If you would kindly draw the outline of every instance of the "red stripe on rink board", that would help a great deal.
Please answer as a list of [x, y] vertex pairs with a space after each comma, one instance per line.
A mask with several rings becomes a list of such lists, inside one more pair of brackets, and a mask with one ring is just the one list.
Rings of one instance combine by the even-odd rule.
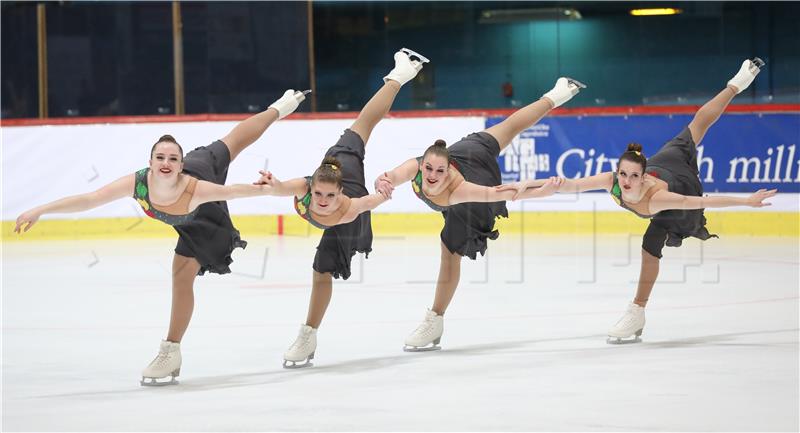
[[279, 214], [277, 217], [277, 233], [279, 236], [284, 234], [284, 226], [283, 215]]
[[[99, 117], [79, 117], [36, 119], [32, 118], [22, 119], [0, 119], [0, 127], [19, 126], [109, 124], [194, 122], [229, 121], [237, 121], [245, 119], [254, 113], [246, 114], [204, 114], [182, 115], [111, 116]], [[700, 105], [683, 105], [679, 106], [634, 106], [559, 108], [554, 110], [549, 116], [579, 116], [677, 114], [691, 114], [697, 111]], [[495, 116], [508, 116], [517, 109], [464, 109], [442, 110], [413, 110], [388, 113], [387, 118], [470, 117]], [[800, 113], [800, 104], [745, 104], [741, 105], [731, 105], [726, 109], [726, 113]], [[319, 113], [294, 113], [284, 120], [356, 119], [358, 112], [323, 112]]]

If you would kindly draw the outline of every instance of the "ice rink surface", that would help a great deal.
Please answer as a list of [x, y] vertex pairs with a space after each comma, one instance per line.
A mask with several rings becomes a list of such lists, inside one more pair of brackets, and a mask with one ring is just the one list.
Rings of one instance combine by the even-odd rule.
[[321, 328], [314, 368], [283, 370], [282, 353], [291, 344], [306, 313], [316, 237], [250, 238], [247, 250], [234, 253], [234, 274], [198, 278], [195, 315], [182, 345], [183, 364], [177, 387], [140, 387], [140, 372], [156, 354], [168, 325], [170, 302], [170, 266], [174, 240], [4, 242], [2, 262], [2, 430], [7, 431], [476, 431], [657, 431], [798, 431], [798, 357], [798, 239], [737, 237], [685, 242], [684, 248], [666, 248], [659, 280], [649, 303], [642, 344], [616, 346], [605, 344], [605, 332], [620, 317], [635, 292], [641, 237], [610, 236], [522, 236], [505, 234], [491, 244], [487, 258], [464, 262], [460, 287], [446, 315], [442, 352], [403, 353], [403, 338], [415, 328], [432, 301], [440, 251], [438, 237], [376, 237], [373, 254], [365, 261], [356, 256], [352, 280], [335, 283], [333, 300]]

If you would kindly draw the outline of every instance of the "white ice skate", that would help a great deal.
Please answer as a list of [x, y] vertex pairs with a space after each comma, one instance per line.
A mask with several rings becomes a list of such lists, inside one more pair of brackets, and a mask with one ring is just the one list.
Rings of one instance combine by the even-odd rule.
[[737, 74], [726, 84], [734, 86], [737, 90], [737, 94], [740, 93], [749, 86], [765, 64], [763, 60], [757, 57], [756, 57], [751, 60], [745, 60]]
[[440, 343], [443, 332], [443, 316], [437, 315], [434, 311], [428, 310], [422, 323], [406, 338], [405, 342], [404, 351], [409, 352], [418, 352], [440, 350], [441, 348], [438, 344]]
[[429, 59], [414, 51], [406, 48], [403, 48], [394, 54], [395, 66], [388, 75], [383, 78], [384, 82], [391, 80], [396, 81], [402, 85], [414, 78], [422, 68], [424, 63], [429, 63]]
[[317, 330], [307, 325], [302, 325], [295, 341], [284, 354], [284, 358], [283, 367], [291, 369], [309, 367], [314, 366], [310, 361], [314, 358], [317, 342], [316, 336]]
[[[182, 360], [180, 350], [180, 343], [172, 342], [166, 340], [161, 342], [158, 356], [142, 371], [142, 379], [140, 383], [143, 386], [157, 386], [174, 385], [179, 383], [175, 378], [179, 375]], [[164, 379], [170, 377], [168, 381], [161, 381], [158, 379]]]
[[557, 81], [553, 89], [543, 95], [549, 99], [554, 103], [554, 108], [562, 105], [568, 101], [582, 89], [586, 88], [587, 86], [579, 81], [568, 77], [560, 77]]
[[608, 332], [608, 336], [607, 343], [612, 344], [622, 344], [637, 343], [641, 342], [641, 337], [645, 321], [645, 309], [635, 303], [631, 302], [628, 306], [624, 315]]
[[281, 98], [277, 100], [268, 107], [277, 110], [279, 114], [279, 119], [282, 119], [295, 111], [301, 102], [305, 100], [306, 97], [312, 90], [298, 91], [291, 89], [287, 89]]

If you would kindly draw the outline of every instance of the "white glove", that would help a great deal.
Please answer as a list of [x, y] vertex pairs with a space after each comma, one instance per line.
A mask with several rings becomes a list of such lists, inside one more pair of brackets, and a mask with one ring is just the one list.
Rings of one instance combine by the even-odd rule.
[[290, 89], [284, 93], [282, 97], [269, 106], [268, 108], [273, 108], [278, 111], [279, 119], [281, 119], [287, 116], [296, 110], [300, 103], [305, 99], [305, 95], [310, 92], [310, 90], [304, 91], [297, 91]]

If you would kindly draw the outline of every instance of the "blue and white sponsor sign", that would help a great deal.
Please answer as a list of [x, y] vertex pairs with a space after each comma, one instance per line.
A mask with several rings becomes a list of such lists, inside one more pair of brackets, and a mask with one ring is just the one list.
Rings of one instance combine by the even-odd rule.
[[[645, 156], [654, 155], [662, 145], [680, 133], [692, 119], [693, 115], [632, 115], [628, 116], [565, 116], [546, 118], [522, 133], [498, 157], [504, 184], [522, 179], [544, 178], [555, 175], [570, 178], [578, 178], [615, 170], [618, 158], [631, 141], [643, 144]], [[800, 113], [725, 114], [711, 127], [698, 148], [698, 162], [705, 192], [751, 192], [760, 188], [776, 188], [781, 192], [800, 192]], [[488, 117], [486, 123], [487, 128], [502, 121], [505, 117]]]

